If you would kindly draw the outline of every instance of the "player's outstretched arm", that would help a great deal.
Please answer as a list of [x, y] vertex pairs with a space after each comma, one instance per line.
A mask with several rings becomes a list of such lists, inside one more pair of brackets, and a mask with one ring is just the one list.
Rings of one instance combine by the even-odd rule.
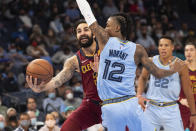
[[97, 22], [94, 15], [93, 14], [90, 6], [88, 2], [86, 1], [88, 0], [76, 0], [77, 3], [82, 15], [83, 15], [85, 19], [91, 30], [95, 36], [98, 41], [100, 51], [102, 51], [102, 50], [109, 39], [109, 35], [108, 34]]
[[194, 123], [194, 129], [193, 131], [196, 131], [196, 116], [195, 101], [194, 96], [192, 90], [191, 91], [192, 84], [189, 76], [188, 69], [187, 65], [184, 65], [184, 69], [183, 67], [182, 71], [179, 72], [182, 86], [183, 88], [184, 93], [187, 99], [191, 114], [192, 114], [190, 118], [190, 127], [192, 127]]
[[144, 111], [146, 106], [144, 105], [146, 104], [145, 101], [149, 101], [141, 95], [143, 94], [143, 93], [146, 87], [146, 84], [148, 80], [149, 75], [148, 71], [144, 68], [143, 67], [142, 72], [138, 80], [137, 91], [138, 102], [141, 106]]
[[143, 46], [142, 46], [138, 44], [137, 44], [136, 48], [135, 57], [135, 63], [137, 64], [141, 62], [144, 67], [145, 67], [148, 72], [152, 74], [156, 77], [158, 78], [162, 78], [168, 76], [169, 76], [174, 73], [177, 72], [179, 72], [182, 68], [182, 64], [180, 59], [177, 59], [174, 64], [170, 66], [170, 70], [166, 70], [158, 68], [148, 57], [147, 53]]
[[37, 85], [37, 78], [35, 78], [34, 83], [32, 77], [30, 76], [29, 78], [27, 75], [26, 80], [28, 85], [33, 91], [38, 93], [44, 91], [45, 91], [52, 88], [57, 88], [61, 86], [61, 85], [69, 80], [70, 80], [73, 75], [73, 73], [77, 70], [79, 70], [79, 66], [78, 61], [76, 56], [74, 56], [70, 58], [65, 61], [63, 69], [54, 77], [47, 83], [42, 82], [40, 85]]

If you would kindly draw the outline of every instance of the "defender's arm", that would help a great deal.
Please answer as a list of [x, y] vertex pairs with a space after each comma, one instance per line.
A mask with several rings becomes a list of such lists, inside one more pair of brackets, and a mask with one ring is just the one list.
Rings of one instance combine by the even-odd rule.
[[156, 77], [158, 78], [162, 78], [170, 75], [180, 70], [181, 70], [181, 66], [179, 62], [177, 60], [170, 70], [166, 70], [160, 69], [149, 59], [146, 51], [143, 46], [142, 46], [138, 44], [137, 44], [136, 48], [135, 59], [135, 63], [137, 64], [141, 62], [144, 67], [145, 67], [148, 72], [152, 74]]
[[88, 2], [86, 1], [88, 0], [76, 0], [76, 1], [81, 12], [90, 28], [93, 33], [98, 41], [99, 47], [101, 52], [102, 50], [109, 39], [109, 35], [108, 34], [97, 22], [94, 15], [93, 14], [90, 6]]

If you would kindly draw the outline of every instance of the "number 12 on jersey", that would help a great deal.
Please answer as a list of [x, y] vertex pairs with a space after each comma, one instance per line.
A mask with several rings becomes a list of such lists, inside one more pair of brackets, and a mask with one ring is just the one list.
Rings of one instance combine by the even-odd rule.
[[[105, 66], [104, 73], [102, 78], [105, 79], [111, 80], [112, 81], [121, 82], [122, 80], [122, 76], [114, 77], [114, 75], [118, 75], [123, 73], [125, 70], [125, 65], [121, 63], [117, 62], [115, 62], [111, 63], [111, 61], [106, 59], [105, 60], [105, 64], [106, 64]], [[113, 70], [109, 72], [108, 73], [109, 68], [113, 68]], [[118, 68], [116, 67], [121, 68], [117, 70], [117, 69], [114, 68]]]

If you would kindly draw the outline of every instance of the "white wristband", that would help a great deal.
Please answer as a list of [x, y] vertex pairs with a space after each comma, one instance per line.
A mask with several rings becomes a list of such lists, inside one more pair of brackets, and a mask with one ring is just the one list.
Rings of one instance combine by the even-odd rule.
[[89, 4], [86, 0], [76, 0], [77, 3], [82, 15], [83, 15], [86, 21], [89, 26], [95, 22], [96, 22], [96, 20], [92, 12], [91, 8]]

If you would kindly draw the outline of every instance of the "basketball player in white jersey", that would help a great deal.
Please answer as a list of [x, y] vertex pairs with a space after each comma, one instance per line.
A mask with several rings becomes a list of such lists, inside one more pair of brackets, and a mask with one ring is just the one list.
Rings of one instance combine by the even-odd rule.
[[[102, 125], [110, 131], [124, 131], [127, 125], [130, 131], [154, 131], [154, 128], [150, 128], [153, 126], [148, 126], [148, 122], [143, 116], [142, 119], [143, 121], [140, 120], [141, 117], [137, 114], [138, 102], [136, 96], [134, 83], [135, 77], [135, 73], [137, 65], [141, 63], [152, 73], [159, 78], [162, 77], [168, 76], [174, 73], [173, 68], [169, 70], [164, 70], [157, 68], [153, 62], [148, 59], [148, 56], [144, 48], [140, 45], [134, 43], [127, 40], [127, 36], [130, 30], [130, 22], [129, 17], [124, 14], [116, 14], [109, 17], [107, 24], [105, 29], [99, 26], [92, 12], [87, 0], [76, 0], [80, 10], [89, 26], [96, 38], [98, 42], [100, 51], [100, 60], [97, 81], [97, 87], [99, 96], [103, 101], [101, 109], [102, 109]], [[179, 63], [175, 65], [175, 69], [176, 68], [180, 67], [181, 63], [176, 62]]]
[[[170, 76], [159, 79], [151, 74], [149, 72], [146, 68], [143, 68], [142, 73], [139, 78], [138, 83], [137, 95], [139, 100], [139, 104], [145, 109], [144, 114], [154, 126], [159, 131], [161, 126], [163, 126], [165, 131], [184, 131], [184, 130], [177, 100], [178, 100], [180, 91], [182, 86], [185, 94], [189, 103], [192, 116], [190, 118], [190, 122], [191, 126], [196, 124], [196, 114], [194, 98], [191, 89], [191, 82], [189, 78], [188, 69], [186, 65], [182, 65], [184, 66], [182, 70], [173, 74]], [[169, 37], [165, 36], [164, 36], [159, 40], [159, 44], [158, 48], [159, 52], [160, 55], [159, 55], [152, 57], [152, 62], [157, 66], [162, 69], [170, 69], [169, 64], [170, 62], [174, 62], [177, 58], [176, 57], [172, 55], [173, 49], [174, 51], [173, 39]], [[142, 95], [149, 77], [150, 74], [149, 87], [146, 94], [146, 100]], [[147, 105], [143, 104], [146, 103], [143, 101], [147, 101]], [[196, 128], [194, 128], [194, 131], [196, 131]]]

